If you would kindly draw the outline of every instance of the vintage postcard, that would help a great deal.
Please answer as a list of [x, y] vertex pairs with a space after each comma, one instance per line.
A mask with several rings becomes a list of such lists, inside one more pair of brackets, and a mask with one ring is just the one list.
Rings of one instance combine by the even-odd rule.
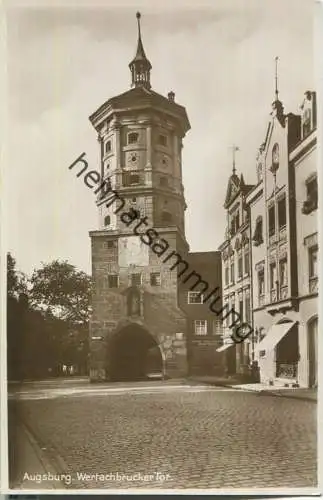
[[5, 368], [5, 449], [8, 468], [8, 492], [50, 493], [195, 492], [256, 494], [261, 492], [302, 494], [319, 492], [317, 410], [319, 342], [319, 160], [320, 88], [316, 61], [320, 5], [310, 0], [240, 0], [143, 2], [14, 0], [4, 4], [6, 34], [6, 131], [4, 181], [6, 288], [6, 330], [2, 357]]

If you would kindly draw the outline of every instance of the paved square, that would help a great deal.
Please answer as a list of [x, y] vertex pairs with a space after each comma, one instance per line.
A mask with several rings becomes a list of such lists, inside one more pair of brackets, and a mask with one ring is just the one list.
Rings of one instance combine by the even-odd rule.
[[[72, 474], [72, 484], [65, 487], [74, 489], [154, 487], [165, 488], [247, 488], [316, 487], [316, 403], [231, 390], [165, 387], [158, 391], [153, 389], [144, 391], [114, 392], [94, 389], [89, 391], [14, 402], [9, 403], [18, 407], [19, 414], [40, 445], [53, 456], [60, 456], [55, 463], [57, 471]], [[80, 478], [80, 474], [101, 474], [95, 478]]]

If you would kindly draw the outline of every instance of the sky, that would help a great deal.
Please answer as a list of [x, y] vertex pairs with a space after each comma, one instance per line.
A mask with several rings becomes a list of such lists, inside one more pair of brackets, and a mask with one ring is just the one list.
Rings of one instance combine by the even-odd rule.
[[232, 143], [241, 149], [236, 155], [237, 173], [243, 172], [247, 184], [256, 183], [256, 152], [264, 138], [274, 97], [275, 56], [279, 56], [278, 71], [279, 94], [286, 112], [298, 113], [305, 90], [315, 90], [313, 43], [313, 2], [303, 0], [218, 0], [189, 3], [183, 0], [162, 2], [120, 1], [114, 6], [111, 1], [103, 0], [97, 4], [88, 0], [79, 0], [76, 7], [70, 0], [32, 3], [13, 0], [6, 8], [7, 34], [7, 121], [5, 177], [6, 245], [16, 259], [18, 269], [29, 274], [42, 263], [57, 259], [67, 260], [86, 272], [91, 272], [91, 263], [89, 231], [98, 229], [98, 213], [93, 192], [67, 168], [84, 151], [91, 169], [99, 169], [99, 150], [96, 133], [87, 118], [107, 99], [130, 89], [130, 72], [128, 66], [135, 53], [137, 38], [136, 10], [141, 10], [142, 38], [146, 54], [152, 64], [151, 81], [154, 90], [166, 96], [171, 89], [175, 92], [177, 102], [186, 108], [192, 128], [184, 139], [183, 158], [183, 181], [187, 205], [186, 216], [186, 234], [191, 251], [216, 250], [224, 238], [226, 220], [223, 205], [228, 181], [232, 168]]

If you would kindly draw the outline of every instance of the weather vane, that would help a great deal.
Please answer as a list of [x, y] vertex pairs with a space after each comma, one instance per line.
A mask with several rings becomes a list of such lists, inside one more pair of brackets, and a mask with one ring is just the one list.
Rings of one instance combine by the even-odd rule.
[[240, 148], [234, 144], [229, 148], [232, 150], [232, 171], [235, 176], [236, 172], [236, 166], [235, 164], [236, 152], [241, 150], [240, 149]]

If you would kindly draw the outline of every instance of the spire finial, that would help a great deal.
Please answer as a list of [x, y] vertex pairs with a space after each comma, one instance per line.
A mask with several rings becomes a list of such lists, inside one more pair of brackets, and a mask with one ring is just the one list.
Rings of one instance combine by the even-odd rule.
[[278, 64], [279, 57], [277, 55], [275, 58], [275, 98], [277, 102], [279, 100], [278, 97]]
[[236, 175], [236, 164], [235, 162], [236, 152], [240, 150], [239, 147], [234, 144], [233, 144], [230, 149], [232, 150], [232, 174], [235, 175]]
[[138, 25], [138, 37], [141, 38], [141, 30], [140, 23], [141, 15], [139, 11], [136, 14], [137, 21]]

